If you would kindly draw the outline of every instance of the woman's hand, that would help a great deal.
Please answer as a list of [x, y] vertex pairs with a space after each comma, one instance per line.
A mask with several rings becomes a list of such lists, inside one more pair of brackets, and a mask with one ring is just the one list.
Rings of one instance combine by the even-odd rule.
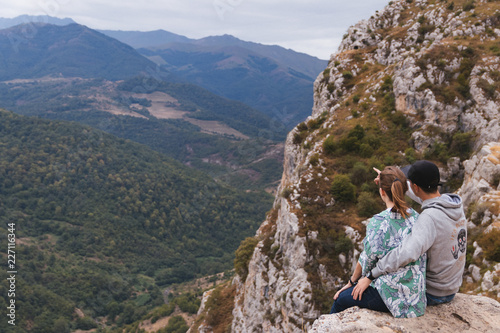
[[359, 300], [359, 302], [362, 298], [362, 295], [364, 292], [370, 285], [372, 281], [368, 278], [366, 277], [364, 277], [360, 279], [354, 288], [351, 295], [352, 295], [354, 300]]
[[339, 298], [340, 293], [349, 288], [353, 286], [352, 285], [349, 281], [348, 284], [347, 284], [334, 295], [334, 300], [337, 300], [338, 296]]
[[375, 184], [378, 185], [379, 185], [380, 181], [380, 175], [381, 171], [378, 169], [374, 167], [373, 169], [376, 173], [377, 171], [377, 176], [374, 180]]

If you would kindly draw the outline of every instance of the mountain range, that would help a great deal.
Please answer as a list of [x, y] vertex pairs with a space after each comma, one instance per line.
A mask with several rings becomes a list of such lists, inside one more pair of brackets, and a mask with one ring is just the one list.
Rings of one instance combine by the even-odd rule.
[[[279, 146], [287, 130], [305, 118], [312, 105], [311, 91], [314, 74], [326, 63], [315, 58], [276, 46], [270, 46], [241, 41], [231, 36], [217, 36], [194, 40], [161, 30], [152, 32], [98, 31], [73, 23], [71, 19], [59, 19], [46, 16], [37, 17], [24, 16], [13, 19], [1, 19], [1, 25], [9, 27], [0, 31], [0, 60], [5, 65], [0, 67], [0, 92], [3, 107], [20, 113], [57, 119], [76, 120], [110, 131], [115, 135], [136, 140], [237, 186], [274, 189], [280, 174], [282, 156]], [[133, 81], [136, 85], [125, 92], [117, 88], [117, 80], [130, 79], [134, 77], [144, 77]], [[155, 91], [161, 82], [169, 82], [170, 92]], [[153, 132], [161, 137], [152, 137]], [[118, 39], [130, 44], [119, 43]]]
[[0, 18], [0, 29], [4, 29], [23, 24], [28, 24], [28, 25], [40, 23], [58, 25], [62, 26], [70, 24], [77, 23], [75, 21], [69, 18], [60, 19], [60, 18], [53, 17], [46, 15], [32, 16], [34, 15], [22, 15], [12, 18]]
[[[205, 37], [200, 39], [193, 39], [166, 31], [160, 30], [143, 32], [139, 31], [123, 31], [101, 30], [101, 32], [134, 48], [161, 67], [166, 69], [189, 82], [202, 86], [212, 92], [227, 98], [237, 100], [257, 109], [285, 124], [288, 130], [306, 118], [312, 108], [312, 85], [316, 76], [326, 66], [327, 61], [275, 45], [266, 45], [240, 40], [230, 35]], [[24, 42], [33, 32], [39, 23], [63, 26], [76, 22], [68, 18], [60, 19], [48, 16], [32, 16], [25, 15], [10, 19], [0, 18], [0, 28], [6, 28], [21, 24], [28, 25], [17, 37]]]
[[[208, 37], [196, 40], [188, 39], [161, 31], [149, 33], [127, 32], [107, 32], [103, 32], [137, 48], [139, 52], [162, 67], [187, 81], [201, 86], [219, 95], [245, 103], [284, 123], [289, 129], [305, 118], [310, 111], [312, 103], [312, 85], [317, 75], [326, 65], [326, 61], [274, 45], [265, 45], [243, 41], [229, 35]], [[144, 46], [152, 35], [160, 37], [155, 45]]]
[[[0, 81], [6, 81], [17, 79], [40, 78], [47, 76], [76, 77], [87, 78], [102, 78], [115, 81], [156, 70], [156, 65], [139, 54], [131, 47], [114, 39], [77, 24], [71, 24], [63, 26], [42, 23], [24, 24], [9, 28], [0, 31], [0, 58], [3, 65], [0, 69]], [[29, 28], [30, 36], [25, 34]]]

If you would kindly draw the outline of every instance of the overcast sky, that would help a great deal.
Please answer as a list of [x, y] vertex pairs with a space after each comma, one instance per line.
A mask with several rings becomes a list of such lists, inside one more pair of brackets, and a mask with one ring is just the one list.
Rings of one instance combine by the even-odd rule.
[[47, 15], [62, 18], [71, 18], [77, 22], [94, 29], [115, 30], [131, 30], [148, 31], [161, 29], [191, 38], [200, 38], [213, 35], [229, 34], [243, 40], [266, 44], [275, 44], [324, 59], [329, 59], [330, 54], [336, 51], [347, 28], [362, 19], [367, 19], [378, 10], [382, 10], [389, 0], [205, 0], [152, 0], [146, 1], [126, 0], [0, 0], [0, 17], [10, 18], [24, 14], [35, 15]]

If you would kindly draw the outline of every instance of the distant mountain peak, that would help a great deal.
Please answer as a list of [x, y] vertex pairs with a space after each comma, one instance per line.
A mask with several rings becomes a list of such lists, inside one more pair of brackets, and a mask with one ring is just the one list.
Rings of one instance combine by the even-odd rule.
[[199, 39], [198, 38], [198, 42], [207, 41], [216, 41], [230, 42], [243, 43], [244, 41], [232, 35], [226, 34], [222, 34], [224, 35], [209, 36]]
[[56, 25], [63, 26], [76, 23], [75, 21], [70, 18], [59, 18], [46, 15], [40, 15], [36, 16], [30, 15], [22, 15], [12, 18], [0, 18], [0, 29], [4, 29], [12, 27], [17, 25], [24, 24], [51, 24]]
[[12, 36], [24, 36], [25, 24], [15, 26], [0, 32], [0, 58], [6, 66], [0, 70], [0, 80], [9, 80], [23, 78], [37, 78], [61, 73], [65, 77], [102, 78], [110, 80], [118, 80], [132, 77], [156, 68], [155, 64], [144, 57], [128, 45], [85, 26], [74, 23], [62, 26], [54, 25], [41, 22], [33, 23], [35, 28], [29, 38], [22, 38], [12, 43]]
[[163, 30], [157, 30], [144, 32], [140, 31], [124, 31], [104, 30], [100, 30], [100, 32], [113, 38], [114, 38], [135, 48], [145, 48], [159, 45], [163, 45], [173, 43], [187, 43], [192, 41], [192, 40], [184, 36]]

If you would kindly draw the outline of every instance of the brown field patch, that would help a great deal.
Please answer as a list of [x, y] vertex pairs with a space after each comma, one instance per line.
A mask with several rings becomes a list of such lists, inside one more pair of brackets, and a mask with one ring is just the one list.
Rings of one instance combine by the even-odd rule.
[[201, 128], [203, 133], [213, 134], [217, 134], [234, 136], [241, 139], [249, 139], [249, 137], [238, 131], [224, 124], [217, 121], [212, 121], [202, 120], [185, 117], [184, 120], [185, 120]]
[[159, 119], [181, 119], [189, 112], [185, 111], [179, 110], [180, 105], [177, 99], [163, 92], [156, 91], [152, 93], [146, 94], [132, 94], [131, 96], [135, 98], [144, 98], [150, 100], [152, 105], [150, 107], [146, 107], [151, 115]]

